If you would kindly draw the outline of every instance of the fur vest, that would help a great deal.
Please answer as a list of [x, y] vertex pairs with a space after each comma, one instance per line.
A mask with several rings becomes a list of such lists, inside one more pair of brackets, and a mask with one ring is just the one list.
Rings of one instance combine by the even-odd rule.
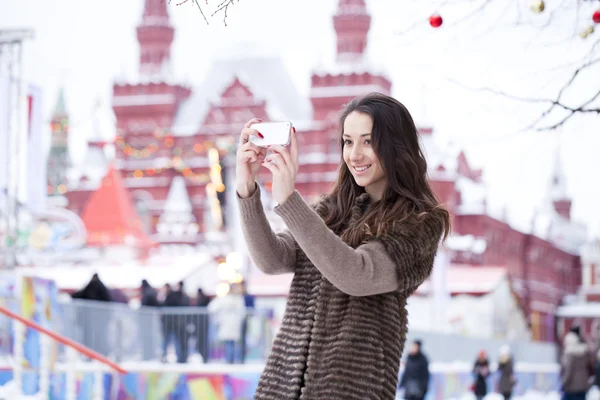
[[[297, 248], [297, 263], [281, 327], [275, 339], [255, 395], [255, 400], [276, 400], [291, 399], [314, 400], [393, 400], [396, 396], [400, 361], [407, 333], [406, 299], [431, 272], [443, 227], [426, 216], [418, 227], [398, 223], [387, 235], [368, 239], [380, 241], [397, 265], [401, 289], [395, 292], [363, 297], [348, 296], [327, 281], [301, 250]], [[369, 195], [361, 195], [356, 201], [348, 226], [352, 226], [363, 213]], [[412, 287], [402, 286], [402, 282], [416, 282]]]

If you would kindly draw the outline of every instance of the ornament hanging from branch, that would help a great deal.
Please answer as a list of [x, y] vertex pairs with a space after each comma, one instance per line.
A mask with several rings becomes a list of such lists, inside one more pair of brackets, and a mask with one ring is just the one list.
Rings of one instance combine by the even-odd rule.
[[542, 0], [535, 0], [531, 3], [530, 8], [534, 13], [542, 13], [545, 9], [545, 2]]
[[593, 26], [589, 26], [585, 29], [579, 34], [581, 38], [585, 39], [586, 38], [593, 33], [594, 33], [595, 30]]
[[429, 21], [430, 25], [434, 28], [438, 28], [442, 25], [443, 21], [442, 17], [438, 14], [436, 14], [438, 13], [434, 14], [429, 17]]
[[600, 24], [600, 10], [596, 10], [593, 14], [592, 16], [592, 20], [597, 24]]

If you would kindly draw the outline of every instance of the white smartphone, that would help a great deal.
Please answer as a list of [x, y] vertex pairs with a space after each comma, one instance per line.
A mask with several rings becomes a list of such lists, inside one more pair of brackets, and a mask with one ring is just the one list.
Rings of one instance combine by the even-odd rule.
[[292, 127], [292, 123], [289, 121], [284, 121], [280, 122], [263, 122], [252, 124], [251, 128], [259, 131], [263, 135], [263, 139], [253, 135], [250, 137], [250, 141], [260, 147], [265, 147], [276, 144], [285, 146], [290, 143], [290, 136]]

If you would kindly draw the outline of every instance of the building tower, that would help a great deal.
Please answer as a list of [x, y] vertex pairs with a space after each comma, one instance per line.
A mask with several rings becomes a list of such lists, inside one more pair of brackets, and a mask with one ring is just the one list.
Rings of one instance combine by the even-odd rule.
[[333, 18], [333, 23], [336, 34], [337, 45], [336, 56], [336, 73], [327, 72], [323, 74], [313, 73], [311, 87], [311, 100], [314, 110], [314, 118], [318, 121], [337, 121], [341, 107], [352, 98], [372, 92], [391, 93], [391, 82], [387, 77], [373, 73], [367, 64], [366, 52], [371, 19], [364, 0], [339, 0], [337, 11]]
[[172, 83], [170, 64], [170, 50], [174, 37], [174, 29], [170, 23], [167, 7], [168, 2], [164, 0], [145, 0], [142, 20], [137, 29], [137, 36], [140, 50], [139, 79], [132, 83], [116, 83], [113, 87], [113, 97], [112, 104], [117, 123], [117, 136], [115, 142], [115, 166], [121, 173], [125, 188], [132, 191], [134, 203], [139, 212], [152, 221], [149, 234], [154, 233], [156, 223], [162, 212], [162, 202], [166, 199], [172, 180], [178, 173], [171, 164], [157, 165], [156, 159], [171, 159], [179, 154], [175, 151], [182, 149], [170, 132], [174, 118], [181, 104], [191, 93], [189, 88]]
[[67, 192], [68, 174], [71, 164], [68, 148], [69, 124], [69, 118], [66, 110], [64, 89], [60, 88], [57, 103], [51, 121], [51, 147], [47, 163], [47, 171], [48, 195], [52, 196], [57, 195], [62, 195]]

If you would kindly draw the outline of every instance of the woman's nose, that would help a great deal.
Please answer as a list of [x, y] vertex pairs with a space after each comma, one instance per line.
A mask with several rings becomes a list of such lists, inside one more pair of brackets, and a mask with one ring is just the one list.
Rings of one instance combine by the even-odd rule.
[[362, 158], [362, 154], [359, 148], [357, 147], [355, 147], [352, 151], [350, 157], [350, 159], [353, 161], [360, 161]]

